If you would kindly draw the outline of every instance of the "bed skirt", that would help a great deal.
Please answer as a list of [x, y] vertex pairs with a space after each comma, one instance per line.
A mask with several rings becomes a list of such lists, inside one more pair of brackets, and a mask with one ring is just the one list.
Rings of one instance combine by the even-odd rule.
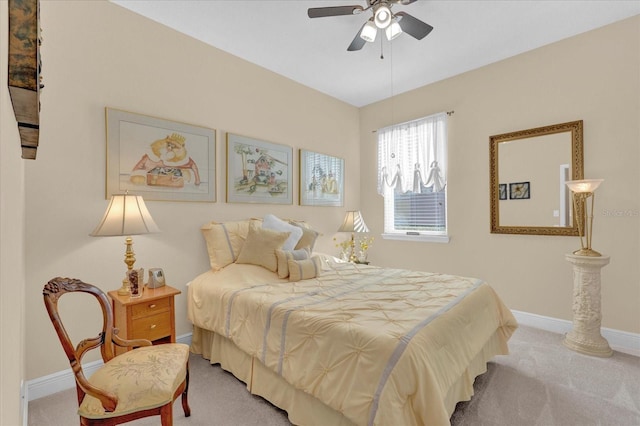
[[[293, 424], [308, 426], [350, 426], [355, 424], [339, 412], [326, 405], [316, 398], [291, 386], [280, 376], [266, 367], [257, 359], [240, 350], [232, 341], [214, 332], [194, 326], [191, 347], [192, 353], [201, 355], [213, 364], [220, 364], [223, 369], [231, 373], [246, 384], [249, 392], [262, 397], [288, 413], [288, 418]], [[498, 328], [459, 378], [449, 389], [445, 396], [444, 402], [450, 416], [452, 415], [458, 402], [469, 400], [473, 394], [473, 384], [476, 377], [487, 371], [486, 363], [495, 356], [508, 353], [504, 337], [499, 336], [502, 329]], [[362, 419], [362, 423], [366, 423], [367, 419]]]

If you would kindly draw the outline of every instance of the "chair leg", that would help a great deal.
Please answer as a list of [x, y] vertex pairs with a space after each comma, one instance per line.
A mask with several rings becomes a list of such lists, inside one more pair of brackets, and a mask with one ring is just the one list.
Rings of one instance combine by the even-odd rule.
[[163, 426], [173, 426], [173, 415], [172, 411], [173, 407], [173, 402], [169, 402], [160, 408], [161, 424]]
[[183, 392], [182, 393], [182, 405], [185, 416], [185, 417], [189, 417], [191, 413], [190, 408], [188, 403], [188, 399], [189, 377], [189, 367], [187, 363], [186, 375], [185, 380], [185, 388]]

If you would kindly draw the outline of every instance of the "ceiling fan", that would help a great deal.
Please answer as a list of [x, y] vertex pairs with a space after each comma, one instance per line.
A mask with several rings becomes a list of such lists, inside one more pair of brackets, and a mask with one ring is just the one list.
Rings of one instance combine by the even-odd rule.
[[366, 42], [374, 42], [379, 29], [384, 30], [388, 41], [392, 40], [404, 32], [419, 40], [425, 37], [433, 30], [432, 26], [402, 11], [396, 13], [392, 13], [391, 9], [394, 4], [409, 5], [417, 0], [366, 0], [368, 4], [367, 8], [358, 5], [346, 6], [337, 6], [313, 8], [308, 8], [308, 16], [312, 18], [327, 17], [359, 14], [367, 10], [372, 10], [373, 16], [367, 20], [358, 32], [348, 48], [347, 51], [355, 51], [359, 50], [364, 46]]

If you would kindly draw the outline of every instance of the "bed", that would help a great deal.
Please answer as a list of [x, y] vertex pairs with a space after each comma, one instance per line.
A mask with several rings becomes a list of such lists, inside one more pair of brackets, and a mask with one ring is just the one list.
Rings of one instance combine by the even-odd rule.
[[298, 223], [292, 225], [304, 230], [293, 245], [288, 231], [263, 229], [263, 221], [249, 220], [219, 224], [214, 222], [203, 227], [212, 269], [192, 279], [188, 287], [188, 317], [193, 324], [192, 351], [221, 366], [244, 382], [251, 393], [261, 396], [286, 411], [292, 424], [306, 425], [447, 425], [457, 403], [472, 398], [474, 378], [486, 371], [486, 363], [495, 355], [508, 353], [507, 341], [518, 326], [515, 319], [490, 286], [479, 279], [442, 274], [376, 267], [343, 262], [329, 255], [313, 254], [314, 231]]

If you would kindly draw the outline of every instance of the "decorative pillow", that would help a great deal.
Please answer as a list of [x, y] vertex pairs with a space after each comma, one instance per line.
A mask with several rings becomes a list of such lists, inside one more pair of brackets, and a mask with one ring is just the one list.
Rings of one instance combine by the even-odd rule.
[[236, 261], [237, 258], [248, 234], [249, 228], [252, 223], [260, 224], [260, 220], [252, 219], [250, 220], [236, 221], [220, 223], [216, 222], [211, 222], [205, 225], [201, 228], [207, 247], [211, 268], [216, 271]]
[[308, 249], [303, 249], [288, 251], [277, 249], [276, 252], [278, 267], [277, 271], [279, 278], [287, 278], [289, 275], [288, 260], [301, 260], [308, 259], [310, 256]]
[[298, 281], [306, 279], [314, 278], [318, 275], [321, 268], [320, 261], [319, 257], [313, 255], [311, 258], [303, 260], [294, 260], [292, 259], [288, 260], [289, 276], [289, 281]]
[[291, 224], [302, 229], [303, 232], [301, 237], [297, 244], [296, 243], [295, 249], [307, 248], [311, 254], [312, 252], [319, 233], [312, 229], [304, 223], [298, 222], [291, 222]]
[[290, 236], [290, 232], [278, 232], [253, 225], [249, 229], [246, 240], [237, 258], [236, 263], [245, 264], [252, 264], [264, 267], [274, 272], [277, 272], [277, 259], [275, 253], [276, 249], [281, 249], [286, 240]]
[[282, 248], [284, 250], [293, 250], [296, 246], [303, 234], [302, 228], [293, 225], [280, 219], [274, 215], [270, 214], [264, 215], [262, 228], [282, 232], [289, 232], [290, 234]]

